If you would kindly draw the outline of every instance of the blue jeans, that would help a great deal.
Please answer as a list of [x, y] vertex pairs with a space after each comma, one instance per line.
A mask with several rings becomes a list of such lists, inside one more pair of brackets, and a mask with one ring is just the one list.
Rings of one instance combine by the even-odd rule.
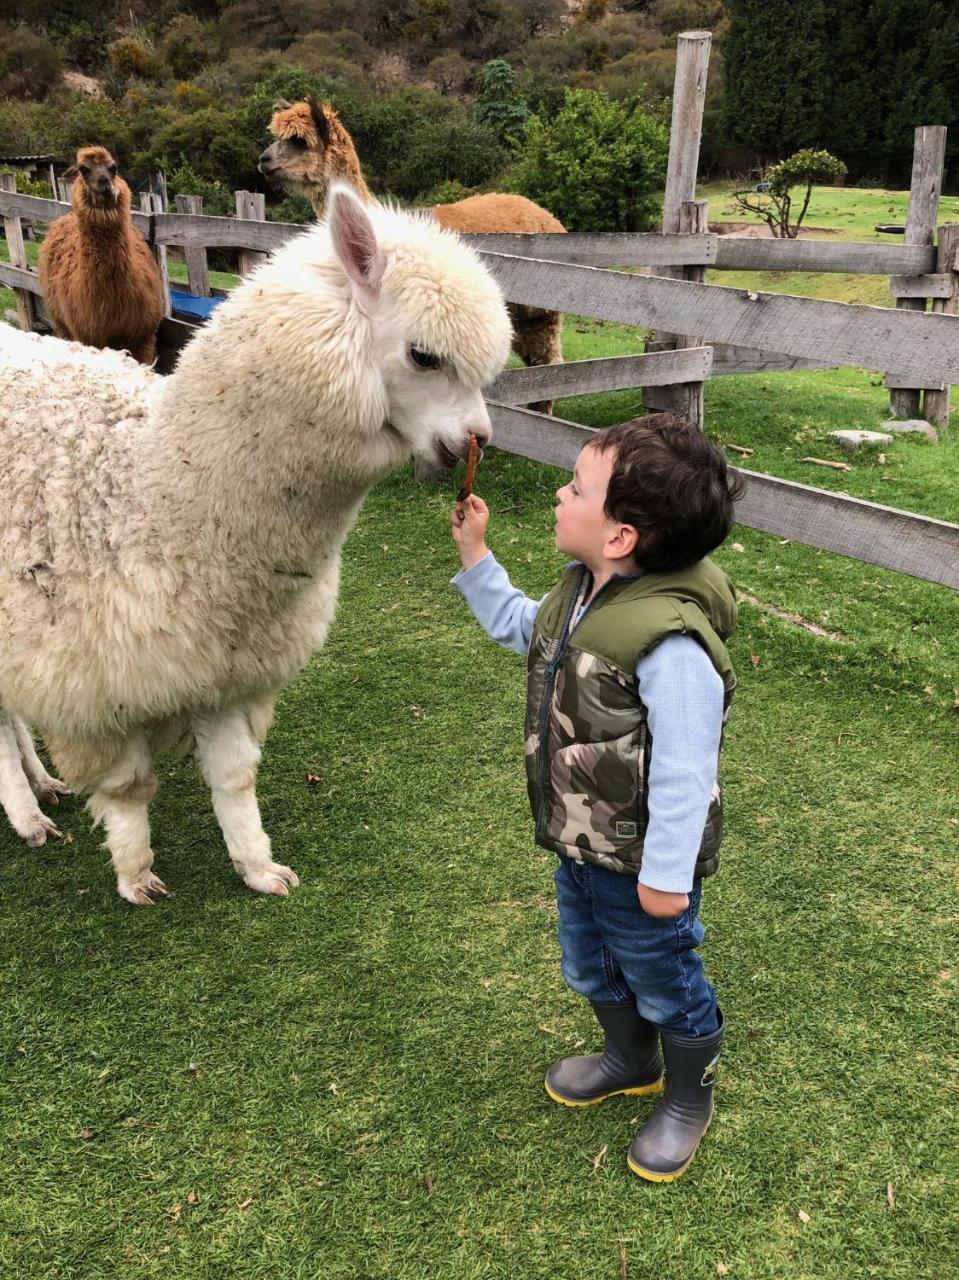
[[635, 999], [640, 1014], [665, 1032], [687, 1036], [711, 1035], [718, 1027], [715, 991], [704, 975], [702, 961], [696, 950], [704, 937], [704, 927], [697, 917], [702, 883], [696, 880], [687, 910], [674, 920], [650, 917], [639, 905], [636, 877], [560, 856], [555, 876], [563, 977], [568, 986], [592, 1002], [622, 1002]]

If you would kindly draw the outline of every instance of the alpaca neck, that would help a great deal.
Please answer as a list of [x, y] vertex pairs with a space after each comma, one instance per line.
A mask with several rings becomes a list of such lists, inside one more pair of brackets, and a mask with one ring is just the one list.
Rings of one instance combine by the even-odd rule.
[[[255, 279], [238, 287], [208, 326], [199, 332], [184, 351], [177, 369], [163, 384], [151, 418], [167, 446], [159, 465], [184, 479], [184, 502], [196, 518], [209, 520], [229, 547], [248, 558], [304, 566], [337, 551], [368, 488], [402, 459], [382, 457], [366, 443], [386, 417], [386, 404], [378, 379], [366, 383], [358, 375], [355, 388], [332, 387], [319, 353], [286, 342], [281, 334], [271, 332], [264, 318], [270, 299], [269, 289]], [[315, 315], [317, 325], [337, 333], [342, 349], [360, 353], [366, 348], [365, 318], [348, 306], [343, 290], [335, 286], [329, 291], [328, 316]]]

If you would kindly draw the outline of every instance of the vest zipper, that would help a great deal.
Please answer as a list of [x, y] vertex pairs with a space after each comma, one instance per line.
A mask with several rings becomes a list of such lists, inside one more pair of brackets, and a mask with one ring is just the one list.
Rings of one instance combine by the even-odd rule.
[[[539, 737], [539, 769], [540, 803], [535, 828], [537, 834], [542, 833], [546, 802], [546, 741], [548, 721], [555, 675], [569, 641], [569, 626], [588, 571], [584, 569], [579, 578], [566, 613], [553, 658], [548, 664], [540, 712]], [[615, 582], [624, 580], [621, 575], [613, 575], [594, 596], [578, 619], [580, 623], [602, 594]]]

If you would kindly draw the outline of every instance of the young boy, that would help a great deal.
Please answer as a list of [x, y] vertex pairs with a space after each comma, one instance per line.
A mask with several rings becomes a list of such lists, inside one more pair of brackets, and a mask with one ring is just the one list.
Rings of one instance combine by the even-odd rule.
[[484, 543], [490, 511], [475, 495], [456, 505], [450, 523], [463, 568], [452, 580], [492, 640], [527, 656], [528, 688], [525, 745], [528, 789], [538, 844], [560, 854], [555, 876], [564, 980], [589, 1000], [606, 1038], [602, 1053], [561, 1059], [548, 1069], [544, 1088], [555, 1102], [579, 1108], [618, 1094], [663, 1094], [629, 1149], [628, 1167], [644, 1179], [668, 1183], [686, 1171], [713, 1114], [712, 1092], [724, 1021], [696, 950], [705, 933], [698, 919], [702, 879], [717, 870], [723, 817], [716, 771], [723, 729], [736, 685], [725, 642], [735, 627], [735, 592], [725, 575], [704, 557], [727, 537], [742, 480], [728, 473], [724, 456], [702, 433], [674, 415], [656, 414], [597, 432], [579, 454], [571, 481], [557, 491], [555, 545], [574, 560], [553, 590], [537, 603], [515, 589]]

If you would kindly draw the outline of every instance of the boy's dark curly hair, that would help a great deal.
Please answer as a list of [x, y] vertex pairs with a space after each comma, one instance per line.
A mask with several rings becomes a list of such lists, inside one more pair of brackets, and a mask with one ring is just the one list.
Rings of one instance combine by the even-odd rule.
[[734, 503], [745, 491], [745, 479], [728, 465], [723, 453], [703, 432], [678, 415], [655, 413], [600, 430], [591, 440], [589, 445], [603, 453], [613, 449], [616, 453], [604, 507], [609, 518], [633, 526], [642, 535], [634, 557], [645, 572], [662, 572], [682, 569], [703, 558], [724, 541], [734, 520]]

